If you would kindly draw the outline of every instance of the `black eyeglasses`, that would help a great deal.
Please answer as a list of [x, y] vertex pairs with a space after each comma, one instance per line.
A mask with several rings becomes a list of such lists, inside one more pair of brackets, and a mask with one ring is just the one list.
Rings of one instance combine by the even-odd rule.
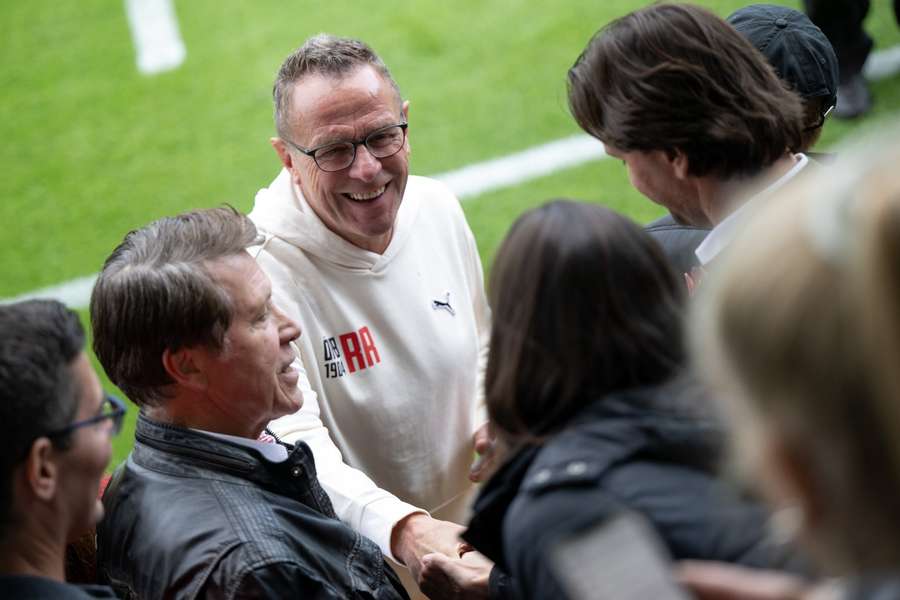
[[321, 171], [332, 172], [339, 171], [351, 166], [355, 160], [358, 146], [363, 144], [373, 157], [380, 159], [387, 158], [396, 154], [402, 149], [405, 141], [408, 123], [401, 123], [377, 129], [361, 140], [330, 143], [310, 149], [304, 148], [288, 140], [284, 140], [297, 150], [313, 159]]
[[105, 392], [103, 401], [101, 405], [101, 413], [94, 416], [80, 421], [76, 421], [58, 430], [45, 434], [46, 437], [51, 438], [61, 437], [77, 429], [95, 424], [108, 419], [112, 422], [112, 435], [118, 434], [121, 429], [124, 416], [126, 412], [126, 406], [124, 402], [111, 394]]
[[816, 130], [824, 125], [825, 120], [834, 109], [836, 105], [831, 105], [824, 110], [820, 115], [816, 123], [807, 127], [802, 131], [807, 132]]

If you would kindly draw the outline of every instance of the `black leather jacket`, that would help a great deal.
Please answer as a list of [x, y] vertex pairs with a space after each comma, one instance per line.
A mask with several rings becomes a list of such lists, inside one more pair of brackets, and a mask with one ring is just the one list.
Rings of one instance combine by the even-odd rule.
[[199, 432], [153, 422], [142, 415], [138, 418], [135, 446], [126, 463], [117, 470], [103, 498], [107, 515], [98, 527], [98, 565], [101, 578], [126, 598], [324, 598], [395, 599], [408, 597], [375, 543], [363, 537], [336, 519], [330, 501], [317, 480], [312, 453], [303, 442], [288, 448], [290, 454], [285, 462], [270, 462], [258, 451]]
[[491, 586], [492, 597], [566, 598], [548, 557], [559, 542], [602, 522], [625, 509], [639, 513], [650, 522], [673, 558], [726, 561], [753, 567], [798, 570], [805, 568], [790, 549], [770, 542], [766, 526], [768, 515], [762, 507], [729, 491], [715, 476], [722, 438], [717, 425], [696, 414], [684, 412], [667, 395], [680, 392], [669, 386], [636, 389], [614, 394], [589, 404], [567, 427], [540, 447], [528, 446], [511, 457], [483, 487], [473, 507], [473, 516], [463, 537], [511, 577], [511, 586]]

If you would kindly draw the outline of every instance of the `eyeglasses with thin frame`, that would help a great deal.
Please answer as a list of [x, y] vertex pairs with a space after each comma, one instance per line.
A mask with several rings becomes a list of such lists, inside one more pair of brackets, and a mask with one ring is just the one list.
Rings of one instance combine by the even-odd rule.
[[101, 405], [101, 412], [95, 416], [82, 420], [74, 422], [58, 430], [45, 434], [45, 436], [51, 439], [63, 436], [70, 433], [75, 430], [102, 422], [107, 419], [111, 420], [112, 426], [111, 435], [117, 435], [121, 429], [124, 416], [126, 412], [126, 406], [124, 402], [118, 398], [108, 393], [104, 393], [104, 398]]
[[365, 138], [355, 141], [346, 141], [329, 143], [310, 149], [304, 148], [289, 140], [284, 141], [300, 152], [312, 158], [320, 170], [328, 172], [340, 171], [351, 166], [355, 160], [358, 146], [365, 145], [366, 149], [374, 158], [383, 159], [397, 154], [404, 146], [408, 124], [404, 122], [380, 128], [368, 134]]

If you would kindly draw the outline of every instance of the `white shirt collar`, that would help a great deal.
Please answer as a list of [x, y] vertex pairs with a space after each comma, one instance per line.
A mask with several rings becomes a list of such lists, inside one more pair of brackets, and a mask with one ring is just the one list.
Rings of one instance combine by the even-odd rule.
[[758, 199], [770, 196], [792, 179], [807, 166], [809, 159], [805, 154], [799, 153], [794, 155], [797, 161], [792, 168], [778, 179], [752, 197], [713, 228], [696, 249], [695, 253], [701, 265], [708, 265], [732, 241], [742, 227], [743, 222], [752, 211], [751, 207]]
[[288, 452], [286, 447], [277, 443], [270, 443], [252, 439], [220, 433], [196, 429], [193, 430], [211, 436], [242, 446], [256, 450], [261, 453], [266, 460], [273, 463], [279, 463], [288, 459]]

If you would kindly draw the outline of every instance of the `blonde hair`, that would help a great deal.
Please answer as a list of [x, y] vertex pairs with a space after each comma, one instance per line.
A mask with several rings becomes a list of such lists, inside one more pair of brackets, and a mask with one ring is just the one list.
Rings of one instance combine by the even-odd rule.
[[[821, 518], [807, 536], [828, 566], [843, 569], [895, 568], [900, 562], [900, 402], [900, 168], [900, 144], [876, 144], [863, 152], [851, 152], [826, 172], [799, 177], [770, 200], [727, 251], [701, 288], [690, 317], [695, 362], [702, 375], [722, 393], [722, 402], [754, 416], [758, 426], [777, 430], [802, 460]], [[735, 427], [754, 427], [754, 423], [731, 423]]]

